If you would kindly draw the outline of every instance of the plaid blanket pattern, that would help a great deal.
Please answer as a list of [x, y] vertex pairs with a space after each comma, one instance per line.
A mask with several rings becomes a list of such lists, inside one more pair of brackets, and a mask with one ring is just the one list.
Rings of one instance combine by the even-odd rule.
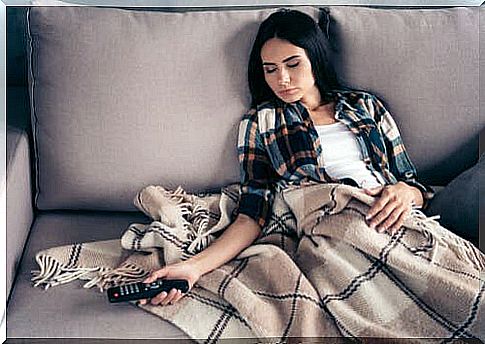
[[[485, 340], [485, 329], [483, 325], [485, 282], [484, 274], [485, 255], [470, 243], [458, 237], [415, 209], [396, 234], [378, 233], [367, 226], [364, 216], [374, 199], [357, 188], [340, 184], [310, 184], [291, 186], [276, 195], [271, 218], [263, 236], [227, 264], [202, 277], [190, 292], [176, 304], [163, 307], [148, 304], [140, 307], [176, 325], [199, 342], [215, 342], [224, 338], [275, 338], [283, 340], [294, 337], [413, 338], [417, 342], [422, 338], [441, 338], [444, 343], [458, 339]], [[97, 286], [102, 289], [112, 285], [142, 280], [152, 270], [165, 264], [183, 260], [205, 248], [229, 225], [238, 201], [238, 185], [229, 185], [219, 194], [188, 195], [181, 189], [170, 191], [154, 186], [143, 189], [135, 199], [135, 205], [154, 220], [149, 224], [132, 224], [120, 240], [71, 245], [45, 250], [36, 255], [41, 270], [34, 273], [34, 284], [47, 287], [77, 279], [87, 279], [86, 288]]]

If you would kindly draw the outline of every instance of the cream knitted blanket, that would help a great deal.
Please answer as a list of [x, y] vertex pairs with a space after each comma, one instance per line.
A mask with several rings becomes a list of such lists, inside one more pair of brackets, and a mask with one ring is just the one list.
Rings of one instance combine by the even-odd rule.
[[[356, 188], [339, 184], [312, 184], [290, 187], [276, 195], [271, 219], [260, 238], [231, 262], [202, 277], [190, 292], [176, 304], [169, 306], [138, 306], [176, 325], [192, 338], [210, 342], [233, 337], [278, 338], [282, 340], [291, 337], [354, 337], [417, 338], [443, 338], [443, 342], [450, 342], [455, 338], [485, 339], [484, 303], [485, 281], [485, 255], [470, 243], [458, 237], [415, 209], [396, 234], [380, 233], [369, 228], [365, 221], [365, 215], [374, 198]], [[41, 270], [34, 272], [34, 285], [48, 287], [78, 279], [87, 279], [86, 288], [97, 286], [102, 290], [109, 286], [143, 280], [152, 269], [188, 258], [206, 247], [230, 224], [238, 199], [238, 185], [231, 185], [222, 189], [220, 194], [188, 195], [180, 188], [174, 191], [152, 186], [143, 189], [135, 199], [135, 205], [154, 221], [150, 224], [131, 224], [120, 240], [71, 245], [44, 250], [35, 257]]]

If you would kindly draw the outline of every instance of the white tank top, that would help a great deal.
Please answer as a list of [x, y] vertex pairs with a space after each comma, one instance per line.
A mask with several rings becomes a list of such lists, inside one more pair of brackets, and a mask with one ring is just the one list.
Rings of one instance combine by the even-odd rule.
[[342, 122], [337, 123], [326, 125], [316, 125], [315, 127], [320, 139], [322, 150], [322, 159], [319, 159], [319, 163], [322, 164], [329, 176], [336, 179], [352, 178], [361, 188], [370, 188], [380, 186], [386, 183], [378, 171], [372, 172], [364, 162], [356, 137]]

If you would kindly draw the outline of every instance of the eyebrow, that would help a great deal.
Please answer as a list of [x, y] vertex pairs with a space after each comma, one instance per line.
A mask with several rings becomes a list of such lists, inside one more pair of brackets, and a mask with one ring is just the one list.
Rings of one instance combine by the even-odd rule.
[[[285, 58], [282, 62], [284, 63], [289, 61], [295, 58], [300, 57], [300, 55], [295, 55], [291, 56], [287, 58]], [[268, 65], [276, 65], [276, 63], [267, 62], [263, 62], [263, 66]]]

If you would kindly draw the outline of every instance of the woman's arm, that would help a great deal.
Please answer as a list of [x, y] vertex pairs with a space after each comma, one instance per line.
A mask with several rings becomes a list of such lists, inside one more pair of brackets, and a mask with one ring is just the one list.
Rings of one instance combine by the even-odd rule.
[[417, 171], [408, 154], [406, 149], [396, 122], [378, 98], [373, 95], [371, 102], [373, 103], [372, 110], [372, 115], [378, 124], [386, 149], [390, 172], [396, 177], [398, 181], [402, 181], [412, 188], [420, 191], [422, 202], [414, 204], [421, 206], [424, 210], [428, 203], [434, 196], [435, 192], [431, 187], [418, 181]]
[[221, 236], [206, 249], [190, 259], [191, 262], [202, 275], [207, 273], [217, 268], [231, 260], [235, 257], [242, 251], [253, 243], [255, 239], [259, 236], [261, 230], [258, 224], [251, 218], [241, 213], [237, 218], [224, 232]]
[[[260, 226], [251, 218], [243, 214], [239, 214], [235, 221], [224, 231], [222, 235], [207, 248], [201, 252], [187, 260], [182, 262], [166, 266], [152, 273], [144, 282], [149, 283], [154, 281], [159, 278], [176, 279], [185, 279], [189, 282], [190, 288], [194, 285], [201, 276], [217, 268], [226, 263], [235, 257], [252, 243], [259, 235], [261, 231]], [[177, 302], [184, 295], [179, 291], [173, 288], [168, 294], [163, 292], [151, 299], [151, 303], [155, 305], [159, 304], [164, 305], [171, 304]], [[141, 300], [140, 303], [145, 304], [148, 300]]]
[[[271, 210], [272, 198], [272, 183], [276, 175], [273, 169], [264, 144], [260, 136], [256, 109], [252, 109], [244, 115], [240, 123], [237, 148], [239, 157], [241, 178], [240, 183], [240, 198], [238, 206], [239, 215], [236, 219], [223, 233], [220, 237], [207, 248], [195, 256], [183, 262], [167, 266], [153, 273], [145, 282], [151, 282], [158, 278], [177, 279], [187, 279], [191, 288], [201, 276], [221, 266], [235, 257], [252, 243], [259, 235], [266, 222]], [[168, 293], [161, 293], [151, 300], [151, 304], [160, 304], [164, 305], [178, 301], [183, 295], [174, 289]], [[144, 299], [141, 303], [147, 303]]]
[[433, 197], [434, 191], [429, 187], [418, 182], [416, 170], [409, 157], [406, 150], [396, 123], [392, 117], [383, 105], [376, 97], [372, 96], [369, 102], [373, 104], [368, 110], [371, 114], [378, 124], [383, 141], [386, 147], [390, 171], [399, 180], [396, 184], [365, 190], [367, 194], [375, 196], [380, 196], [375, 202], [369, 210], [366, 218], [369, 222], [369, 226], [380, 231], [388, 230], [392, 233], [396, 232], [403, 224], [405, 219], [409, 214], [413, 206], [422, 207], [426, 207], [426, 201]]

